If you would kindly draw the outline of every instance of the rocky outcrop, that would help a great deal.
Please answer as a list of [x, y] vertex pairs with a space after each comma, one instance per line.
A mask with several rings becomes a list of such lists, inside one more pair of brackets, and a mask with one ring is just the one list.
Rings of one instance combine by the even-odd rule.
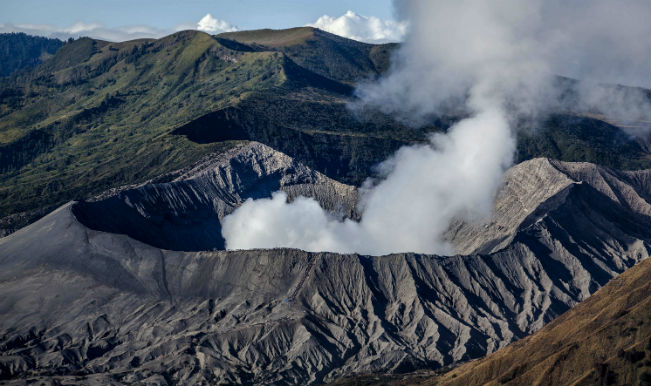
[[648, 170], [634, 171], [620, 171], [588, 163], [570, 163], [542, 158], [538, 158], [520, 163], [507, 171], [503, 184], [495, 199], [494, 213], [488, 221], [479, 221], [475, 223], [457, 220], [451, 225], [446, 235], [460, 254], [487, 253], [498, 251], [511, 243], [519, 230], [525, 228], [541, 218], [555, 206], [564, 203], [569, 192], [581, 188], [574, 185], [587, 184], [608, 199], [624, 209], [623, 213], [632, 213], [643, 216], [650, 216], [649, 195], [651, 191], [651, 178]]
[[[490, 225], [478, 236], [489, 253], [446, 257], [412, 254], [399, 254], [377, 257], [306, 252], [292, 249], [184, 252], [156, 248], [126, 235], [90, 229], [76, 218], [78, 204], [69, 204], [0, 241], [0, 377], [21, 383], [28, 379], [85, 384], [172, 384], [177, 383], [300, 384], [325, 382], [346, 374], [370, 372], [400, 372], [422, 367], [434, 368], [485, 355], [533, 332], [607, 283], [610, 279], [649, 255], [649, 174], [621, 172], [588, 165], [535, 160], [510, 170], [503, 189], [522, 205], [511, 208], [503, 201]], [[265, 191], [249, 187], [261, 174], [228, 177], [227, 166], [215, 168], [211, 161], [181, 173], [171, 183], [126, 190], [108, 197], [148, 216], [147, 197], [169, 203], [168, 213], [192, 213], [192, 202], [209, 202], [212, 208], [227, 208], [226, 204], [201, 196], [204, 188], [228, 196], [223, 192], [236, 192], [233, 205], [247, 192]], [[302, 185], [276, 181], [302, 181], [281, 167], [283, 160], [267, 161], [232, 170], [284, 170], [268, 185], [286, 188]], [[169, 194], [173, 184], [187, 183], [184, 188]], [[106, 206], [118, 217], [116, 206]], [[86, 205], [107, 203], [107, 198]], [[512, 231], [493, 230], [500, 225]]]

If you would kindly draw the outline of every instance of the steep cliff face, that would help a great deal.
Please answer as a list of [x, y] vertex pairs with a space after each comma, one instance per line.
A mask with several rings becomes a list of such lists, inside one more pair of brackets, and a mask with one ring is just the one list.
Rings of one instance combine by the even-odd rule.
[[277, 190], [284, 190], [290, 199], [299, 196], [313, 197], [326, 209], [341, 217], [355, 217], [356, 189], [333, 180], [260, 143], [251, 142], [218, 155], [208, 155], [195, 164], [159, 179], [171, 179], [164, 183], [151, 182], [103, 194], [88, 202], [77, 203], [72, 210], [81, 222], [93, 229], [109, 232], [125, 234], [154, 246], [167, 249], [191, 251], [224, 249], [224, 240], [221, 234], [221, 220], [247, 199], [268, 197]]
[[488, 226], [460, 224], [454, 240], [481, 238], [474, 249], [487, 253], [444, 257], [403, 253], [379, 257], [306, 252], [292, 249], [187, 252], [164, 249], [136, 240], [151, 241], [120, 227], [136, 218], [148, 226], [157, 226], [154, 208], [166, 207], [159, 231], [177, 235], [180, 243], [194, 233], [185, 221], [207, 210], [214, 224], [246, 197], [257, 197], [279, 188], [296, 194], [311, 194], [326, 208], [347, 215], [355, 205], [355, 189], [336, 183], [254, 143], [220, 160], [210, 159], [166, 178], [173, 180], [109, 193], [92, 202], [67, 204], [44, 218], [0, 240], [0, 377], [22, 382], [32, 378], [52, 382], [123, 384], [137, 381], [146, 384], [198, 383], [289, 384], [320, 383], [351, 373], [404, 371], [421, 367], [437, 367], [481, 356], [535, 331], [651, 253], [648, 230], [650, 208], [648, 172], [624, 173], [587, 164], [568, 164], [539, 159], [518, 165], [508, 173], [495, 215]]

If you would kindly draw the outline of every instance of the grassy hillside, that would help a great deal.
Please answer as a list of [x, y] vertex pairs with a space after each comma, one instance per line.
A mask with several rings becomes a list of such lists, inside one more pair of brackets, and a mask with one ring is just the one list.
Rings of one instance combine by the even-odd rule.
[[432, 386], [453, 385], [610, 385], [651, 385], [651, 259], [646, 259], [614, 279], [586, 300], [560, 316], [536, 333], [488, 356], [435, 376], [423, 371], [419, 374], [385, 377], [365, 376], [340, 380], [332, 385], [344, 386], [361, 385], [428, 385]]
[[315, 35], [316, 29], [309, 27], [298, 27], [281, 30], [266, 29], [231, 32], [222, 33], [217, 37], [234, 40], [243, 44], [253, 46], [276, 48], [285, 47], [294, 45], [303, 44], [310, 40], [314, 39]]
[[299, 65], [316, 73], [336, 80], [350, 84], [362, 79], [377, 76], [388, 69], [390, 54], [396, 44], [388, 44], [374, 45], [343, 38], [312, 27], [300, 27], [284, 30], [260, 30], [223, 33], [216, 37], [220, 39], [235, 41], [247, 46], [252, 50], [274, 50], [284, 53]]
[[[403, 145], [426, 140], [427, 132], [445, 129], [454, 119], [447, 118], [422, 129], [409, 128], [379, 113], [357, 118], [346, 108], [355, 82], [361, 78], [377, 76], [387, 69], [393, 45], [373, 45], [352, 41], [310, 27], [280, 31], [268, 30], [236, 32], [212, 36], [198, 31], [182, 31], [157, 40], [145, 39], [116, 43], [84, 38], [63, 45], [52, 57], [28, 71], [21, 71], [0, 80], [0, 228], [15, 228], [32, 221], [55, 206], [72, 199], [81, 199], [115, 186], [141, 182], [193, 162], [208, 152], [219, 152], [242, 140], [260, 141], [286, 153], [333, 178], [357, 185], [372, 173], [375, 165]], [[648, 152], [614, 126], [592, 118], [562, 115], [521, 137], [518, 159], [546, 156], [568, 160], [584, 160], [622, 168], [641, 168], [649, 165]]]
[[[63, 46], [55, 56], [32, 71], [3, 80], [0, 105], [0, 217], [87, 196], [117, 185], [141, 181], [190, 163], [208, 152], [221, 151], [232, 144], [230, 140], [198, 143], [180, 135], [170, 135], [177, 129], [213, 112], [236, 105], [262, 123], [246, 139], [266, 139], [278, 145], [280, 138], [272, 134], [284, 130], [285, 151], [295, 147], [294, 131], [304, 132], [311, 153], [301, 158], [307, 162], [322, 152], [317, 142], [327, 142], [355, 153], [358, 142], [342, 142], [342, 131], [357, 133], [360, 127], [370, 126], [351, 116], [345, 108], [345, 99], [353, 89], [348, 85], [316, 73], [297, 64], [283, 52], [235, 45], [197, 31], [183, 31], [158, 40], [145, 39], [121, 43], [112, 43], [84, 38]], [[399, 140], [386, 141], [381, 151], [369, 162], [376, 163], [401, 145], [410, 141], [414, 130], [408, 130], [407, 134], [398, 134]], [[397, 134], [407, 129], [391, 122], [383, 130], [397, 129]], [[354, 177], [369, 173], [370, 165], [363, 165]], [[333, 136], [315, 133], [333, 131], [339, 132]], [[310, 122], [318, 115], [319, 123]], [[331, 128], [337, 121], [342, 127]], [[21, 218], [35, 217], [25, 213]], [[356, 161], [341, 161], [348, 165]], [[15, 222], [13, 217], [6, 222]]]
[[264, 52], [236, 53], [223, 47], [207, 34], [191, 32], [178, 34], [156, 41], [139, 41], [116, 44], [87, 39], [81, 39], [65, 46], [49, 61], [33, 72], [7, 82], [5, 88], [15, 90], [13, 99], [2, 98], [0, 121], [0, 214], [25, 210], [49, 202], [58, 202], [123, 183], [141, 180], [184, 165], [209, 151], [218, 151], [229, 144], [198, 145], [180, 136], [165, 135], [175, 127], [208, 112], [233, 103], [243, 95], [254, 90], [279, 85], [286, 81], [281, 54]]

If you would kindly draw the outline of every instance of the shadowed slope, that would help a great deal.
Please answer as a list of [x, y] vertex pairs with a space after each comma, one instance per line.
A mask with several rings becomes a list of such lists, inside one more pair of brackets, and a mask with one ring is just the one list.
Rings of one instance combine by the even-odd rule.
[[7, 76], [16, 71], [30, 68], [46, 60], [58, 50], [65, 43], [58, 39], [26, 35], [25, 33], [0, 33], [0, 77]]
[[292, 200], [299, 195], [316, 198], [323, 208], [340, 217], [355, 217], [357, 193], [355, 188], [337, 182], [296, 162], [288, 156], [259, 143], [252, 142], [218, 155], [209, 155], [196, 164], [169, 176], [170, 182], [150, 183], [113, 193], [109, 193], [88, 202], [81, 202], [73, 207], [73, 211], [79, 220], [90, 228], [107, 232], [122, 233], [159, 248], [190, 251], [224, 249], [224, 241], [221, 234], [221, 220], [247, 199], [268, 198], [275, 191], [284, 190]]

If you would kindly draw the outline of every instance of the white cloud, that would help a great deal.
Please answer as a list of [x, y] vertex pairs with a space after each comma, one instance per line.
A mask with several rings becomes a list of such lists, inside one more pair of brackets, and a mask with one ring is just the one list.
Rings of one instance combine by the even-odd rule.
[[158, 38], [174, 32], [173, 30], [159, 29], [142, 25], [136, 25], [110, 28], [98, 23], [91, 23], [77, 22], [70, 26], [61, 28], [52, 25], [34, 24], [19, 24], [15, 25], [11, 24], [0, 25], [0, 32], [23, 32], [30, 35], [43, 36], [62, 39], [66, 39], [70, 37], [76, 38], [84, 36], [104, 40], [115, 42], [144, 38]]
[[67, 27], [61, 27], [45, 24], [0, 24], [0, 33], [17, 32], [23, 32], [30, 35], [43, 36], [62, 39], [66, 39], [71, 37], [76, 38], [84, 36], [108, 41], [117, 42], [143, 38], [159, 38], [181, 30], [195, 29], [212, 34], [223, 32], [235, 31], [237, 28], [229, 23], [215, 18], [211, 14], [207, 14], [196, 23], [183, 23], [169, 29], [161, 29], [143, 25], [135, 25], [116, 27], [108, 27], [98, 23], [77, 22]]
[[324, 15], [320, 17], [312, 24], [307, 25], [344, 37], [364, 42], [373, 43], [398, 42], [402, 40], [407, 30], [407, 23], [388, 20], [382, 20], [373, 16], [369, 16], [359, 15], [354, 12], [349, 10], [343, 15], [335, 18], [328, 15]]
[[[158, 38], [180, 30], [194, 29], [211, 34], [238, 31], [237, 27], [227, 21], [215, 17], [208, 13], [195, 23], [182, 22], [173, 28], [165, 29], [156, 28], [143, 25], [135, 25], [115, 27], [108, 27], [99, 23], [77, 22], [67, 27], [61, 27], [45, 24], [0, 24], [0, 32], [22, 32], [32, 35], [61, 38], [59, 39], [75, 38], [83, 36], [116, 42], [141, 38]], [[376, 17], [359, 15], [349, 10], [343, 15], [338, 17], [322, 16], [312, 24], [308, 25], [345, 37], [360, 41], [372, 43], [397, 42], [402, 40], [407, 30], [407, 23], [380, 19]]]
[[238, 28], [225, 21], [215, 18], [208, 12], [197, 24], [197, 30], [203, 31], [207, 33], [214, 34], [225, 32], [229, 32], [236, 31]]

